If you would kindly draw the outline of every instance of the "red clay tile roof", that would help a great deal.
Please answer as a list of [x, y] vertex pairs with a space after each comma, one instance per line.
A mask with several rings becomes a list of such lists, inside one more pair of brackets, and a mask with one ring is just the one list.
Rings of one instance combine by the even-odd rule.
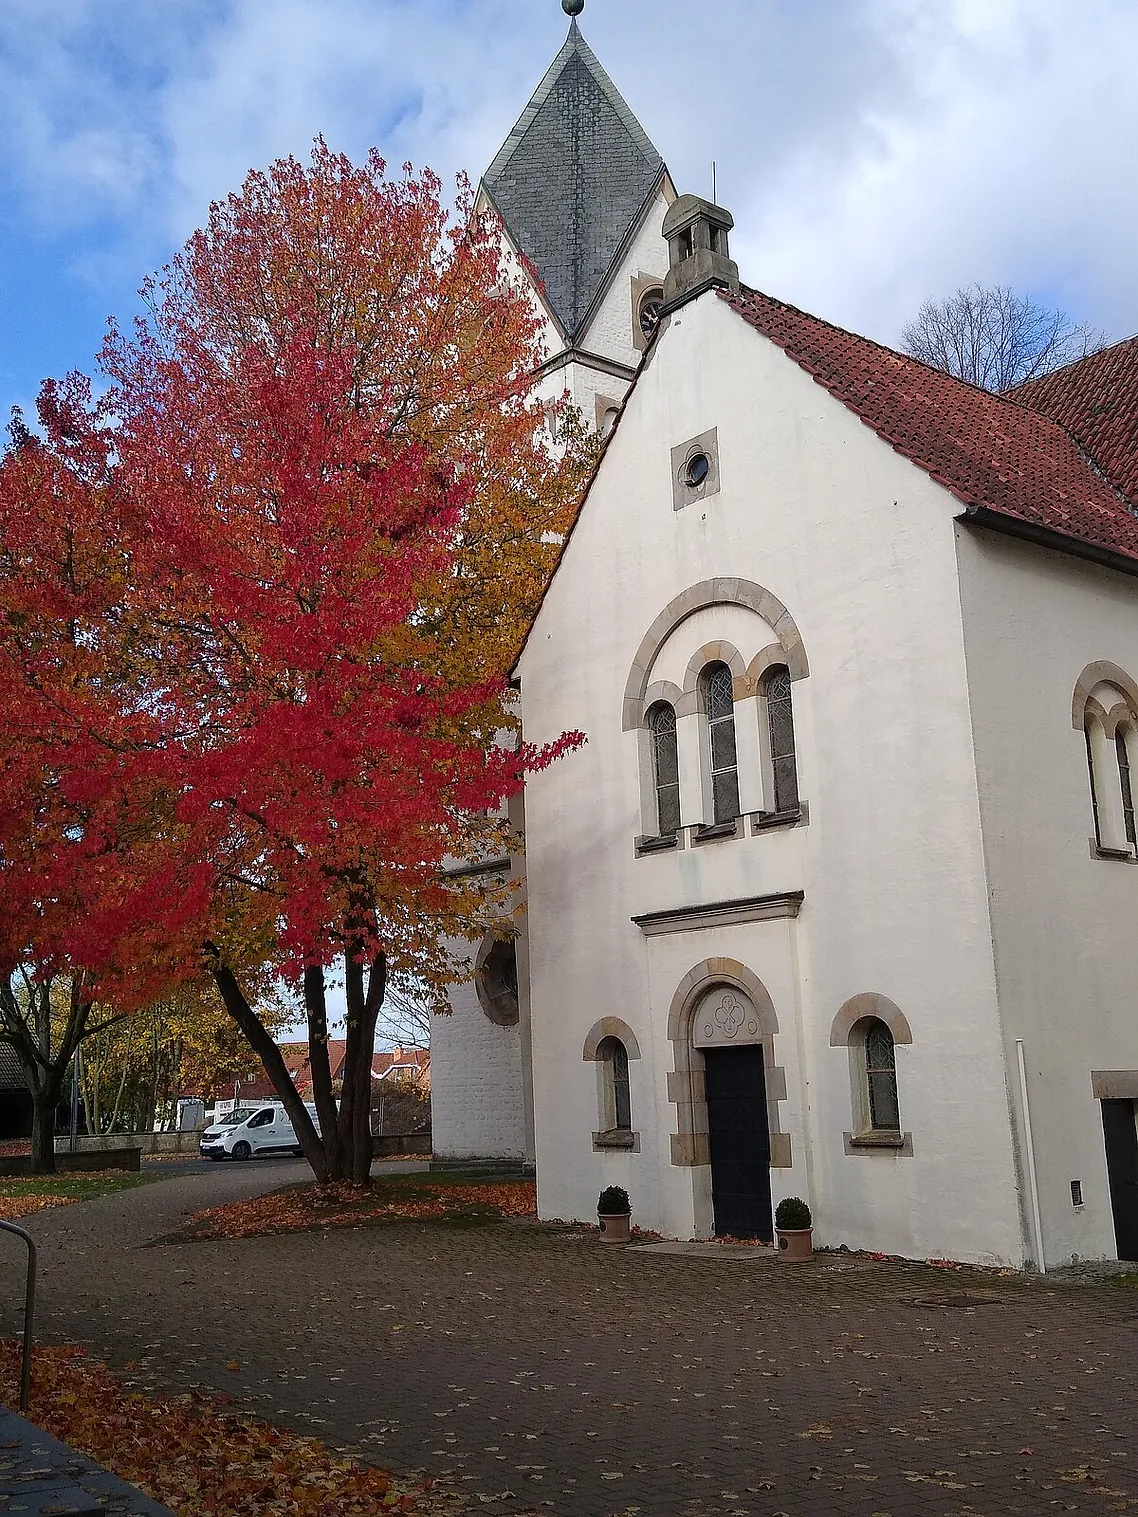
[[1111, 482], [1138, 508], [1138, 337], [1133, 337], [1007, 392], [1007, 397], [1052, 419], [1067, 430]]
[[721, 295], [744, 319], [783, 351], [882, 438], [968, 506], [980, 508], [1138, 561], [1138, 521], [1109, 482], [1101, 478], [1069, 433], [1055, 421], [1017, 400], [994, 395], [753, 290], [739, 296]]

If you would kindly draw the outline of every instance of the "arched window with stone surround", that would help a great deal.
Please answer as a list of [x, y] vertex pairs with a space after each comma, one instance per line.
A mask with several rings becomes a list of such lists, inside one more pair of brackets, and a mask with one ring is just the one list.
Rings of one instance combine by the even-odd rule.
[[1138, 741], [1138, 685], [1118, 666], [1101, 661], [1086, 667], [1076, 686], [1072, 708], [1073, 726], [1082, 732], [1090, 794], [1094, 847], [1100, 856], [1132, 859], [1138, 851], [1138, 828], [1136, 824], [1132, 773]]
[[731, 670], [725, 663], [717, 662], [707, 665], [700, 678], [701, 701], [705, 722], [713, 824], [719, 825], [735, 821], [740, 812], [738, 768], [734, 706], [734, 684]]
[[789, 669], [782, 664], [769, 669], [763, 678], [762, 689], [766, 711], [766, 728], [771, 768], [773, 811], [779, 815], [799, 811], [799, 798], [792, 698], [792, 682]]
[[668, 702], [660, 701], [651, 707], [646, 718], [651, 741], [651, 753], [656, 827], [658, 837], [674, 837], [680, 827], [680, 792], [677, 735], [677, 722], [675, 710]]
[[602, 1040], [596, 1052], [602, 1071], [605, 1130], [609, 1132], [630, 1132], [632, 1128], [631, 1095], [628, 1051], [623, 1042], [614, 1035]]

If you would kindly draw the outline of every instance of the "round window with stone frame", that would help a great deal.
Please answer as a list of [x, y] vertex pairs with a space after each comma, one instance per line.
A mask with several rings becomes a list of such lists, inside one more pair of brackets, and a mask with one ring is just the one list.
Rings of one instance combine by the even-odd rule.
[[517, 1025], [520, 1015], [516, 948], [514, 942], [490, 937], [484, 942], [476, 963], [475, 986], [481, 1008], [490, 1021], [501, 1027], [511, 1027]]
[[637, 312], [637, 320], [640, 332], [645, 340], [650, 340], [658, 327], [664, 299], [662, 287], [653, 287], [644, 293], [639, 302]]
[[697, 451], [688, 458], [685, 466], [684, 481], [689, 489], [698, 489], [706, 483], [711, 470], [711, 462], [707, 454], [702, 451]]

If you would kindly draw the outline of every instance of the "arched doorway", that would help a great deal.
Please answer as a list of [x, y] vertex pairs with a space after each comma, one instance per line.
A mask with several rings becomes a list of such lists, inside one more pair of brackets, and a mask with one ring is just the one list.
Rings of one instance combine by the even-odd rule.
[[771, 1182], [771, 1141], [762, 1018], [750, 996], [738, 985], [720, 984], [709, 989], [695, 1005], [691, 1020], [691, 1038], [697, 1061], [702, 1058], [715, 1235], [773, 1241]]

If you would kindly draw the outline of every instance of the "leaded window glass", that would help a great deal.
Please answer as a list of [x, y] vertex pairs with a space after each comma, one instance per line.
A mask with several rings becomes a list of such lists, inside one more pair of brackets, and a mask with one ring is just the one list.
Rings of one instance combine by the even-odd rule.
[[1126, 838], [1132, 847], [1138, 846], [1138, 836], [1136, 836], [1135, 815], [1126, 732], [1124, 728], [1116, 729], [1115, 740], [1122, 796], [1123, 812]]
[[900, 1129], [899, 1108], [894, 1039], [888, 1027], [882, 1021], [874, 1021], [866, 1031], [865, 1048], [870, 1125], [873, 1130], [896, 1132]]
[[1093, 740], [1091, 724], [1088, 720], [1084, 725], [1084, 732], [1086, 747], [1094, 830], [1096, 846], [1101, 846], [1101, 832], [1094, 759]]
[[680, 796], [676, 716], [673, 707], [665, 702], [651, 707], [648, 717], [648, 726], [651, 737], [657, 827], [659, 837], [675, 836], [680, 824]]
[[769, 671], [764, 682], [773, 779], [773, 799], [775, 813], [793, 812], [799, 809], [792, 699], [792, 682], [788, 668], [778, 666]]
[[733, 676], [726, 664], [718, 663], [707, 666], [702, 677], [705, 716], [707, 720], [714, 824], [734, 821], [740, 810], [734, 706]]
[[611, 1131], [632, 1131], [629, 1063], [627, 1049], [622, 1041], [614, 1037], [608, 1037], [602, 1041], [599, 1050], [604, 1072], [606, 1109], [605, 1118]]

